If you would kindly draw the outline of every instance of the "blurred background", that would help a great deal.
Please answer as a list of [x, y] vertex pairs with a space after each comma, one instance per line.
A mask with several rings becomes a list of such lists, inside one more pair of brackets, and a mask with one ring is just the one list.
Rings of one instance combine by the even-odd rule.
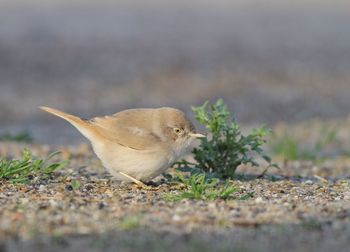
[[266, 124], [272, 127], [279, 122], [295, 123], [315, 118], [327, 119], [348, 117], [350, 109], [350, 7], [349, 1], [303, 0], [286, 1], [270, 0], [167, 1], [147, 0], [109, 1], [49, 0], [6, 1], [0, 0], [0, 133], [27, 131], [40, 143], [71, 143], [82, 140], [78, 132], [62, 120], [39, 111], [37, 107], [41, 105], [51, 106], [88, 118], [98, 115], [111, 114], [126, 108], [172, 106], [185, 110], [192, 116], [190, 106], [223, 97], [242, 124], [247, 125]]

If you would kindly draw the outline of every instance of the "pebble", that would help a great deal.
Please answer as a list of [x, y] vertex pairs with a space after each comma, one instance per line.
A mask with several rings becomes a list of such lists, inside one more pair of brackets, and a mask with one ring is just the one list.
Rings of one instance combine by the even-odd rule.
[[174, 216], [173, 214], [172, 220], [175, 221], [180, 221], [181, 219], [181, 217], [179, 215], [175, 214]]
[[21, 204], [26, 204], [30, 201], [29, 200], [28, 198], [24, 198], [22, 199], [21, 200]]
[[259, 197], [255, 199], [255, 203], [263, 203], [264, 201], [262, 197]]
[[208, 208], [216, 208], [216, 203], [214, 202], [212, 202], [208, 204]]
[[350, 192], [346, 192], [345, 194], [344, 192], [344, 200], [350, 200]]
[[55, 207], [59, 205], [57, 201], [53, 199], [50, 199], [49, 202], [52, 207]]
[[38, 189], [39, 192], [42, 192], [46, 190], [46, 186], [42, 185], [40, 185]]
[[99, 209], [101, 210], [101, 209], [105, 208], [106, 204], [102, 202], [100, 202], [98, 206]]
[[65, 189], [68, 191], [73, 191], [73, 189], [72, 185], [66, 185]]

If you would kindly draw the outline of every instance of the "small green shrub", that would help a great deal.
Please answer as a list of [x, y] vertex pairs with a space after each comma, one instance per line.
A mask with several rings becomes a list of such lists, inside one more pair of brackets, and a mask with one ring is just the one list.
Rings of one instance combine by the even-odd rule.
[[50, 174], [56, 170], [60, 169], [67, 165], [69, 161], [63, 161], [56, 163], [47, 163], [60, 152], [51, 153], [48, 157], [44, 159], [40, 159], [32, 155], [32, 153], [28, 150], [24, 150], [21, 159], [17, 160], [18, 159], [9, 160], [0, 157], [0, 179], [12, 181], [10, 182], [15, 183], [27, 183], [36, 177], [45, 178], [49, 177]]
[[217, 178], [212, 178], [208, 177], [208, 175], [204, 173], [200, 173], [194, 174], [189, 177], [185, 177], [182, 173], [177, 173], [177, 178], [185, 187], [185, 191], [181, 191], [179, 194], [173, 193], [166, 194], [165, 199], [171, 201], [178, 201], [182, 199], [212, 200], [221, 199], [226, 200], [233, 196], [232, 194], [237, 191], [237, 188], [226, 181], [225, 183], [220, 183], [220, 180]]
[[254, 166], [259, 166], [254, 155], [259, 155], [272, 166], [277, 166], [271, 163], [271, 158], [263, 153], [262, 147], [265, 143], [265, 136], [271, 133], [271, 130], [264, 126], [258, 129], [254, 129], [246, 136], [241, 133], [240, 127], [233, 117], [222, 99], [219, 99], [213, 106], [206, 102], [201, 106], [192, 108], [196, 115], [195, 116], [199, 123], [205, 126], [211, 134], [205, 138], [201, 138], [199, 147], [192, 150], [195, 162], [191, 163], [184, 160], [177, 163], [177, 167], [187, 171], [189, 167], [192, 170], [201, 170], [205, 172], [214, 173], [223, 178], [233, 178], [237, 167], [243, 164], [250, 164]]

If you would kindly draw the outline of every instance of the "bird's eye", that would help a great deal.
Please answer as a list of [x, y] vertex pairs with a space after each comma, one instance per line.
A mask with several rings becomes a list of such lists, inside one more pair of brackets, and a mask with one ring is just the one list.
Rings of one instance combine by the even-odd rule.
[[177, 134], [181, 134], [182, 133], [182, 129], [180, 128], [174, 128], [174, 132]]

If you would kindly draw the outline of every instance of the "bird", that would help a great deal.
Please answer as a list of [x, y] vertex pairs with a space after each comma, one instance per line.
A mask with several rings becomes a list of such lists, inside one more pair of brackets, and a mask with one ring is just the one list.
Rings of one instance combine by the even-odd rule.
[[79, 132], [89, 140], [96, 155], [101, 161], [104, 167], [118, 180], [137, 183], [135, 184], [145, 187], [145, 183], [151, 180], [164, 172], [183, 156], [188, 153], [195, 139], [205, 137], [205, 135], [197, 132], [193, 124], [187, 117], [184, 112], [178, 109], [169, 107], [153, 108], [145, 108], [127, 109], [111, 115], [96, 117], [89, 119], [84, 119], [50, 107], [41, 106], [40, 109], [64, 119], [74, 126]]

